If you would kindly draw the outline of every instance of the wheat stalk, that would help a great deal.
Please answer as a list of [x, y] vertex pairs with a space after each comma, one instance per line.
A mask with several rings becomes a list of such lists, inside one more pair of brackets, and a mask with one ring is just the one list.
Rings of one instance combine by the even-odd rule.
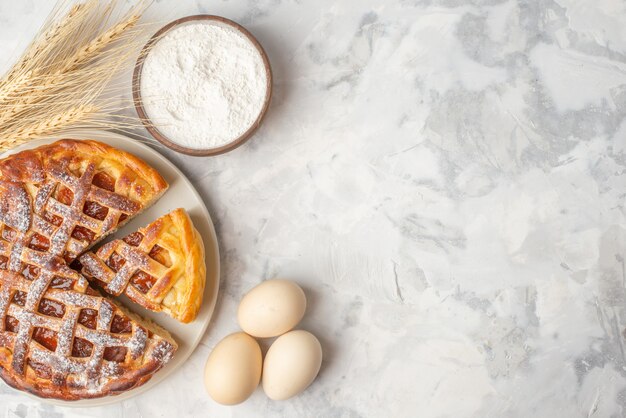
[[112, 27], [101, 35], [79, 50], [73, 58], [68, 62], [66, 67], [61, 69], [60, 72], [72, 71], [82, 63], [87, 62], [95, 57], [101, 51], [116, 40], [129, 29], [135, 26], [140, 17], [139, 15], [132, 15], [132, 16]]
[[51, 118], [46, 120], [42, 120], [34, 124], [22, 126], [12, 132], [7, 132], [9, 138], [0, 144], [0, 150], [7, 150], [26, 142], [31, 139], [41, 137], [52, 134], [77, 123], [86, 120], [88, 116], [97, 114], [99, 110], [95, 105], [84, 105], [74, 108], [58, 114]]
[[[118, 9], [118, 0], [101, 1], [87, 0], [71, 7], [67, 13], [61, 12], [68, 9], [67, 0], [62, 0], [35, 39], [12, 68], [0, 81], [0, 150], [6, 150], [31, 139], [51, 135], [71, 127], [104, 127], [126, 129], [134, 122], [114, 117], [119, 110], [111, 101], [102, 100], [103, 93], [115, 93], [117, 88], [109, 83], [121, 70], [130, 67], [141, 46], [141, 40], [138, 36], [138, 22], [147, 2], [140, 0], [138, 5], [121, 15], [115, 13]], [[135, 119], [134, 126], [139, 126], [139, 122]]]
[[33, 75], [33, 71], [25, 71], [27, 72], [20, 73], [14, 76], [10, 83], [3, 83], [0, 87], [0, 103], [8, 99], [16, 96], [16, 92], [25, 87], [28, 83]]
[[49, 48], [57, 42], [57, 38], [68, 25], [75, 20], [81, 11], [86, 11], [86, 3], [81, 3], [73, 6], [66, 16], [62, 20], [55, 22], [40, 35], [35, 40], [20, 59], [6, 75], [2, 80], [0, 85], [4, 86], [14, 84], [10, 82], [13, 77], [22, 77], [27, 73], [33, 73], [29, 71], [25, 73], [23, 71], [27, 65], [32, 65], [32, 61], [42, 56], [45, 50]]

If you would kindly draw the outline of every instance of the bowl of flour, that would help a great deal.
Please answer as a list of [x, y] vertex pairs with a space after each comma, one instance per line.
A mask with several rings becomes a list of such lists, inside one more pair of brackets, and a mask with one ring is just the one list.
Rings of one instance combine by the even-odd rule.
[[259, 126], [269, 106], [272, 92], [272, 73], [267, 55], [257, 40], [242, 26], [223, 17], [208, 15], [195, 15], [176, 20], [162, 28], [149, 40], [136, 64], [133, 79], [133, 94], [136, 110], [143, 124], [153, 137], [166, 146], [179, 152], [196, 156], [208, 156], [222, 154], [239, 146], [249, 139]]

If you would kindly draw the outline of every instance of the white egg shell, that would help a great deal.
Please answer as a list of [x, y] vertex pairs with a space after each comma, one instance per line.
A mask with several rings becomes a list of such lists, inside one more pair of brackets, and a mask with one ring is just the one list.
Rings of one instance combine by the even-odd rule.
[[263, 368], [262, 386], [267, 396], [274, 400], [284, 400], [292, 397], [302, 392], [314, 381], [320, 369], [322, 360], [322, 348], [317, 338], [309, 332], [301, 330], [295, 330], [287, 333], [279, 337], [270, 347], [265, 357]]
[[259, 345], [255, 339], [242, 332], [238, 332], [227, 336], [217, 344], [209, 356], [206, 363], [204, 379], [207, 392], [216, 402], [227, 405], [233, 405], [243, 402], [254, 392], [260, 381], [262, 369], [262, 354]]
[[294, 328], [301, 321], [306, 309], [306, 298], [302, 289], [294, 282], [282, 279], [273, 279], [265, 281], [252, 289], [243, 298], [238, 309], [238, 321], [241, 328], [250, 335], [261, 338], [266, 338], [278, 336]]

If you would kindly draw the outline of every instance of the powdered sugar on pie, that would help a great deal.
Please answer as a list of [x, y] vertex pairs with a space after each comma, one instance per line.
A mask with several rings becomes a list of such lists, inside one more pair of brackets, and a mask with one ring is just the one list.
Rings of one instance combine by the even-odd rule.
[[99, 397], [123, 392], [144, 383], [169, 360], [178, 346], [168, 333], [152, 324], [130, 316], [123, 309], [94, 290], [80, 274], [67, 266], [69, 262], [156, 200], [168, 186], [157, 172], [132, 155], [93, 141], [65, 140], [0, 160], [0, 376], [10, 385], [40, 396], [69, 400]]

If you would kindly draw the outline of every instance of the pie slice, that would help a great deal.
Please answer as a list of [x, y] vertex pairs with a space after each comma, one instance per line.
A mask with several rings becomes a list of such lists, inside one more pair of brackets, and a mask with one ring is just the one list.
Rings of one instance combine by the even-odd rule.
[[8, 269], [17, 272], [23, 257], [28, 257], [28, 250], [62, 256], [68, 263], [88, 248], [149, 206], [165, 192], [168, 186], [163, 178], [143, 161], [125, 152], [95, 141], [62, 140], [49, 145], [21, 152], [0, 161], [0, 223], [2, 243], [0, 247], [0, 254], [9, 258]]
[[133, 301], [148, 309], [155, 311], [162, 311], [185, 324], [194, 320], [201, 305], [206, 279], [206, 267], [204, 257], [204, 246], [201, 238], [184, 209], [176, 209], [145, 227], [123, 238], [106, 243], [95, 252], [87, 252], [79, 258], [81, 272], [88, 279], [96, 283], [106, 292], [113, 295], [125, 294]]
[[26, 265], [27, 276], [6, 270], [0, 270], [0, 377], [15, 388], [28, 391], [38, 396], [67, 400], [86, 399], [118, 394], [143, 384], [170, 359], [178, 346], [168, 332], [131, 314], [111, 300], [104, 298], [88, 285], [88, 281], [77, 272], [66, 266], [62, 259], [55, 257], [42, 266]]

